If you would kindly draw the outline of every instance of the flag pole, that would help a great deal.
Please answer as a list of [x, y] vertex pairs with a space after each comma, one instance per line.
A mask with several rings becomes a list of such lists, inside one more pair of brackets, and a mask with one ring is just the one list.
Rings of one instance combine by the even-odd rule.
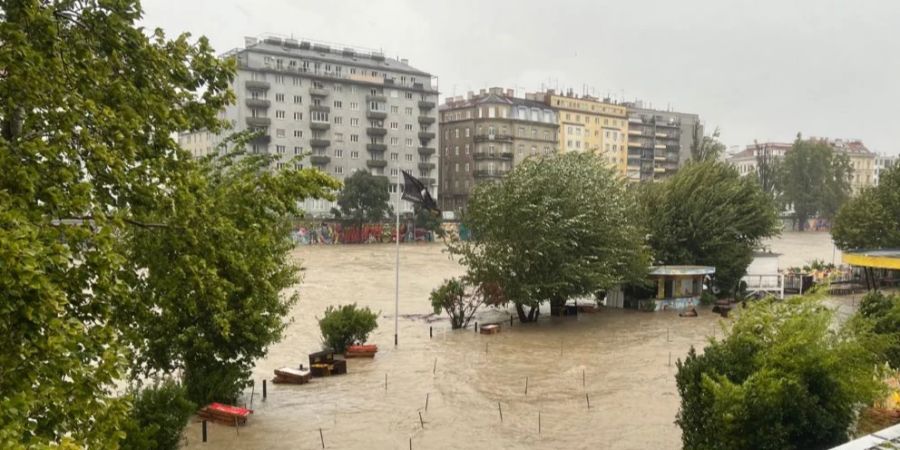
[[395, 271], [395, 328], [394, 339], [395, 347], [398, 346], [398, 329], [399, 307], [399, 273], [400, 251], [400, 212], [401, 194], [400, 173], [398, 170], [397, 181], [396, 220], [395, 231], [396, 248]]

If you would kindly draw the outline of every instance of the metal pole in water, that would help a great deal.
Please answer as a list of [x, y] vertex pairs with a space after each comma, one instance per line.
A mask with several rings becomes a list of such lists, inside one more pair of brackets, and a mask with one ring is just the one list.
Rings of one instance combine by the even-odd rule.
[[202, 442], [207, 442], [207, 420], [203, 420], [202, 423]]
[[264, 401], [267, 397], [267, 381], [265, 378], [262, 383], [263, 397], [263, 399]]
[[396, 220], [395, 226], [396, 234], [396, 246], [395, 269], [395, 328], [394, 339], [395, 347], [398, 346], [398, 330], [399, 308], [399, 273], [400, 251], [400, 211], [401, 193], [400, 174], [398, 171], [397, 180]]
[[502, 408], [500, 403], [498, 400], [498, 409], [499, 413], [500, 421], [503, 422]]
[[541, 412], [539, 409], [538, 422], [538, 426], [539, 436], [541, 433]]
[[437, 374], [436, 373], [437, 359], [436, 357], [434, 360], [433, 371], [433, 375]]
[[428, 408], [429, 402], [430, 393], [426, 393], [425, 411], [427, 412]]
[[528, 391], [528, 378], [526, 375], [525, 382], [525, 394], [527, 397]]
[[424, 421], [420, 410], [418, 413], [420, 420], [421, 427], [424, 428]]
[[433, 327], [431, 326], [429, 326], [429, 338], [433, 338]]
[[587, 393], [586, 392], [585, 397], [586, 397], [587, 409], [590, 409], [590, 405], [589, 394]]
[[386, 372], [385, 375], [385, 381], [384, 386], [386, 391], [388, 387], [388, 376]]
[[321, 428], [319, 428], [320, 438], [321, 442], [321, 446], [324, 450], [325, 446], [323, 433]]

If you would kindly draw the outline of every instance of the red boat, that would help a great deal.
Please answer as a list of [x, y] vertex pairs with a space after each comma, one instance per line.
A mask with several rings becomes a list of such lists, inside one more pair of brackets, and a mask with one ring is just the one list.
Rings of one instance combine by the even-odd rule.
[[203, 418], [224, 424], [236, 426], [245, 424], [248, 417], [253, 411], [249, 409], [218, 403], [211, 403], [199, 411], [198, 415]]
[[348, 347], [345, 353], [345, 357], [349, 358], [358, 357], [374, 357], [378, 350], [377, 345], [354, 345], [349, 347]]

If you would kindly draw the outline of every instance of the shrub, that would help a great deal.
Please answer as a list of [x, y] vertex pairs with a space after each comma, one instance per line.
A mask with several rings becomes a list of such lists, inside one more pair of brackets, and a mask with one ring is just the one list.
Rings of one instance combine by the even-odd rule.
[[464, 282], [455, 278], [448, 279], [439, 287], [431, 292], [430, 299], [435, 314], [439, 314], [443, 309], [450, 317], [452, 329], [465, 328], [478, 308], [484, 301], [483, 288], [472, 294], [466, 294], [466, 286]]
[[859, 313], [862, 317], [870, 322], [874, 333], [883, 338], [883, 353], [885, 361], [894, 369], [900, 369], [900, 295], [887, 296], [880, 292], [871, 292], [866, 294], [860, 304]]
[[706, 306], [708, 306], [714, 304], [716, 300], [716, 296], [710, 292], [708, 291], [703, 291], [703, 292], [700, 297], [700, 304]]
[[132, 404], [132, 408], [130, 414], [123, 424], [122, 428], [126, 435], [120, 445], [123, 450], [177, 449], [183, 430], [196, 407], [193, 403], [188, 400], [185, 388], [174, 380], [166, 380], [145, 388], [133, 391], [129, 394]]
[[325, 346], [336, 352], [343, 353], [351, 345], [365, 343], [368, 336], [377, 326], [377, 314], [372, 312], [368, 307], [358, 308], [355, 303], [336, 307], [330, 305], [326, 310], [323, 318], [319, 320], [319, 324]]

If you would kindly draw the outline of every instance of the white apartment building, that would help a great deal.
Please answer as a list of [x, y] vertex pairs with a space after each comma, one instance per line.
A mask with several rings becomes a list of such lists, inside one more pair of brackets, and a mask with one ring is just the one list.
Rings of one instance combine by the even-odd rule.
[[[223, 57], [235, 59], [238, 69], [232, 85], [237, 100], [221, 113], [232, 128], [218, 135], [203, 131], [180, 135], [181, 146], [197, 157], [215, 150], [223, 138], [234, 131], [259, 130], [264, 134], [250, 142], [248, 151], [278, 155], [274, 169], [289, 167], [315, 167], [341, 180], [362, 169], [375, 175], [390, 177], [392, 194], [396, 193], [400, 170], [406, 170], [424, 182], [434, 197], [438, 196], [438, 159], [434, 151], [438, 147], [436, 78], [409, 65], [408, 60], [387, 58], [381, 52], [334, 46], [315, 42], [268, 36], [260, 39], [246, 38], [245, 47], [227, 52]], [[328, 217], [334, 202], [309, 200], [302, 206], [311, 217]], [[404, 201], [400, 211], [412, 211], [411, 205]]]

